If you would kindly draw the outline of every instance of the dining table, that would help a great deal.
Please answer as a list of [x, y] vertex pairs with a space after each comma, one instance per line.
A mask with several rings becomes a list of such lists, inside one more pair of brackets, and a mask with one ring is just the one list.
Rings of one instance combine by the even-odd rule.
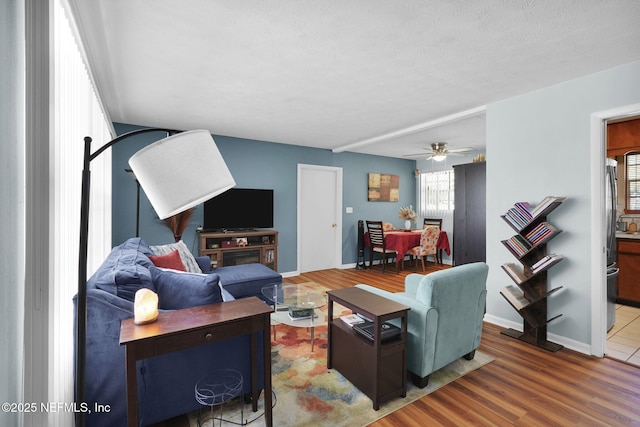
[[[396, 262], [398, 268], [400, 266], [405, 254], [412, 248], [420, 245], [420, 240], [422, 233], [422, 229], [399, 230], [384, 230], [385, 248], [397, 251]], [[448, 255], [450, 255], [451, 251], [447, 233], [446, 231], [441, 230], [439, 234], [436, 246], [437, 250], [436, 256], [439, 263], [442, 263], [442, 250]], [[364, 242], [366, 247], [370, 247], [370, 241], [366, 232]]]

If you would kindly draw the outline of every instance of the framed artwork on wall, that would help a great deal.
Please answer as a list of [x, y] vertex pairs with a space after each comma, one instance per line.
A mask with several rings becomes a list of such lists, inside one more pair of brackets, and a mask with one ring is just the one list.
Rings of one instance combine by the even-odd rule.
[[399, 175], [394, 175], [375, 173], [368, 173], [368, 201], [397, 202], [399, 201]]

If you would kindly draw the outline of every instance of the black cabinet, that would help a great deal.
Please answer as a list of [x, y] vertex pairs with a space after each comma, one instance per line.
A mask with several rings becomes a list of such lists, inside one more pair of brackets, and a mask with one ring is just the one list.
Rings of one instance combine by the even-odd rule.
[[478, 162], [453, 166], [454, 170], [454, 213], [453, 236], [453, 266], [475, 262], [486, 261], [486, 162]]

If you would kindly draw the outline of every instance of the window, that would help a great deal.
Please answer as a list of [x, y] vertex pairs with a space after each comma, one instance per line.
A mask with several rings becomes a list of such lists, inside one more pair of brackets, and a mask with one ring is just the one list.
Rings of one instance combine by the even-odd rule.
[[421, 173], [419, 180], [419, 215], [425, 217], [446, 217], [452, 214], [454, 207], [454, 170], [443, 171], [426, 173]]
[[640, 213], [640, 153], [634, 152], [625, 155], [626, 191], [626, 200], [625, 213]]

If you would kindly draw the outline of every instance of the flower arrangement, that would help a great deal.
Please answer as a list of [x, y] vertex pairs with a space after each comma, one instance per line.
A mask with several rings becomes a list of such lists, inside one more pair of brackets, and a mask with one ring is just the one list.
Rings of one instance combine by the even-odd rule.
[[407, 221], [416, 221], [417, 217], [417, 216], [413, 209], [411, 205], [408, 207], [401, 207], [399, 211], [399, 218], [404, 220]]

